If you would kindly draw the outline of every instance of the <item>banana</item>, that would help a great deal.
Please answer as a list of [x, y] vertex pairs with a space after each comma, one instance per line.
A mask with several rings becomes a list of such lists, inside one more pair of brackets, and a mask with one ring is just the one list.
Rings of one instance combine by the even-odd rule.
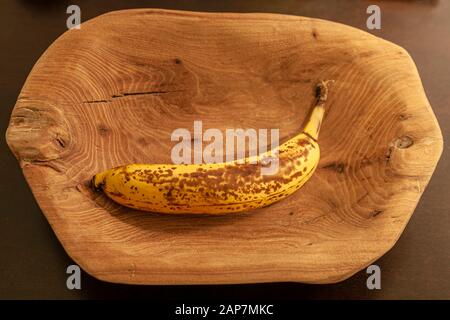
[[[203, 164], [132, 164], [118, 167], [96, 174], [92, 179], [92, 187], [98, 191], [102, 191], [115, 202], [128, 207], [146, 211], [176, 214], [182, 213], [203, 214], [220, 214], [246, 211], [267, 206], [289, 196], [305, 184], [314, 172], [318, 164], [320, 156], [320, 149], [317, 141], [324, 113], [324, 108], [328, 93], [327, 82], [321, 81], [316, 88], [316, 103], [302, 132], [276, 148], [260, 155], [230, 162]], [[272, 175], [262, 175], [262, 169], [268, 165], [266, 159], [276, 154], [278, 158], [278, 172]]]

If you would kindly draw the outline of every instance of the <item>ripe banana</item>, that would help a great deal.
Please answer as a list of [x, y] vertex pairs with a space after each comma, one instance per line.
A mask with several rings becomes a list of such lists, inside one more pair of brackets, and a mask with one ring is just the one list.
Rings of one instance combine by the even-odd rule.
[[[95, 175], [92, 179], [92, 185], [95, 190], [102, 190], [109, 198], [122, 205], [140, 210], [164, 213], [220, 214], [245, 211], [266, 206], [285, 198], [303, 186], [313, 173], [318, 165], [320, 154], [319, 146], [317, 140], [324, 113], [324, 107], [327, 96], [327, 82], [323, 81], [317, 85], [316, 96], [316, 103], [302, 132], [281, 145], [277, 148], [257, 156], [223, 163], [199, 164], [132, 164], [114, 168]], [[273, 175], [261, 175], [261, 169], [268, 165], [262, 159], [278, 154], [278, 172]]]

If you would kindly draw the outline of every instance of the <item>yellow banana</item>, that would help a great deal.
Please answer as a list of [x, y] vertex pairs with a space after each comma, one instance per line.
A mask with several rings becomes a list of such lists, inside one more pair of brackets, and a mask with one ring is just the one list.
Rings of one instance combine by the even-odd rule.
[[[277, 148], [257, 156], [228, 162], [205, 164], [132, 164], [114, 168], [95, 175], [92, 180], [94, 190], [102, 190], [109, 198], [122, 205], [141, 210], [164, 213], [220, 214], [244, 211], [267, 206], [288, 196], [304, 185], [314, 172], [319, 162], [320, 152], [317, 140], [324, 113], [324, 106], [327, 96], [327, 83], [323, 81], [317, 85], [316, 103], [302, 132], [281, 145]], [[262, 175], [262, 169], [268, 165], [263, 159], [274, 155], [278, 156], [278, 172], [272, 175]]]

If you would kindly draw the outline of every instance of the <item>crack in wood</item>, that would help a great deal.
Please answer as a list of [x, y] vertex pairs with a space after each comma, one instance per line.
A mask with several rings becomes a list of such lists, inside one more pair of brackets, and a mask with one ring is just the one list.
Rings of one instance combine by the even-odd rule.
[[382, 212], [383, 214], [383, 210], [382, 210], [376, 209], [378, 210], [374, 210], [370, 213], [371, 217], [375, 217], [381, 214]]
[[394, 149], [394, 147], [392, 146], [390, 146], [387, 151], [385, 156], [386, 160], [386, 164], [389, 163], [389, 162], [391, 159]]
[[153, 91], [133, 92], [126, 92], [117, 94], [113, 94], [110, 99], [106, 99], [86, 100], [81, 103], [88, 104], [105, 103], [109, 103], [113, 101], [114, 99], [121, 98], [129, 96], [148, 95], [157, 95], [171, 93], [184, 91], [182, 90], [170, 90], [166, 91]]
[[333, 163], [328, 164], [321, 167], [323, 169], [329, 169], [335, 171], [339, 173], [343, 173], [345, 169], [345, 165], [342, 163], [337, 163], [333, 162]]
[[66, 142], [60, 137], [58, 137], [55, 139], [58, 144], [63, 148], [67, 147], [66, 146]]

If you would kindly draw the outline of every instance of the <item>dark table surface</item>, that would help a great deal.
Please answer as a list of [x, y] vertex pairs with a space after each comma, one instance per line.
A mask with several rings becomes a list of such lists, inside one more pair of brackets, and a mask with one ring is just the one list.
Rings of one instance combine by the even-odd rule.
[[[208, 286], [137, 286], [110, 284], [98, 280], [82, 272], [82, 290], [68, 290], [66, 286], [66, 267], [74, 263], [66, 254], [36, 203], [15, 158], [9, 150], [2, 133], [0, 144], [0, 298], [21, 299], [43, 299], [130, 298], [185, 299], [189, 298], [232, 299], [244, 300], [254, 298], [301, 299], [450, 299], [450, 148], [447, 142], [437, 168], [406, 229], [393, 249], [375, 263], [381, 267], [381, 290], [368, 290], [366, 286], [367, 273], [363, 270], [344, 282], [331, 285], [309, 285], [294, 283], [279, 283], [244, 285]], [[417, 65], [428, 97], [442, 129], [445, 143], [450, 137], [450, 0], [397, 1], [294, 0], [276, 1], [185, 1], [81, 1], [1, 0], [0, 5], [0, 38], [2, 45], [0, 52], [0, 131], [5, 132], [8, 125], [10, 114], [23, 84], [33, 65], [48, 46], [66, 30], [67, 6], [74, 3], [80, 6], [82, 22], [111, 10], [148, 7], [200, 11], [267, 12], [308, 16], [331, 20], [354, 26], [401, 45], [410, 52]], [[381, 7], [381, 30], [366, 30], [367, 8], [372, 3]]]

